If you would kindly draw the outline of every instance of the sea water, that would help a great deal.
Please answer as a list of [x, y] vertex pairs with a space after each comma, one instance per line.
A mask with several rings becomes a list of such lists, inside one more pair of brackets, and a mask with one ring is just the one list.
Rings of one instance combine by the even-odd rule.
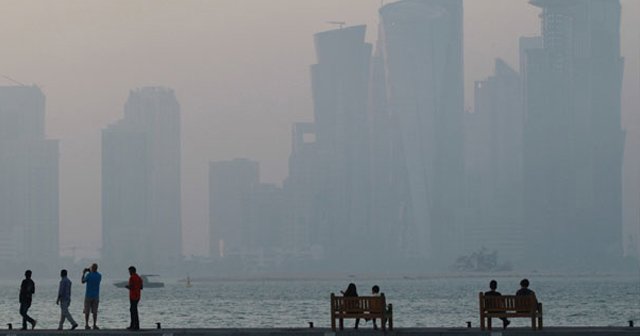
[[[330, 327], [330, 293], [344, 290], [349, 282], [357, 284], [359, 295], [368, 295], [373, 285], [379, 285], [394, 308], [394, 327], [465, 327], [468, 320], [475, 327], [479, 325], [478, 293], [487, 289], [490, 277], [476, 276], [435, 276], [431, 277], [393, 279], [355, 278], [313, 280], [229, 280], [193, 281], [190, 288], [183, 282], [165, 280], [165, 288], [148, 288], [143, 291], [139, 309], [142, 328], [155, 328], [158, 321], [165, 328], [306, 328], [311, 321], [317, 327]], [[531, 286], [543, 304], [545, 326], [627, 326], [629, 320], [640, 321], [640, 279], [636, 276], [533, 276], [528, 276]], [[129, 322], [128, 290], [114, 287], [113, 282], [105, 277], [102, 283], [98, 321], [99, 327], [107, 329], [127, 327]], [[40, 281], [35, 276], [36, 290], [29, 314], [38, 321], [37, 329], [56, 329], [59, 318], [59, 308], [56, 304], [57, 284], [56, 280]], [[21, 323], [19, 312], [18, 293], [20, 278], [14, 283], [0, 283], [0, 328], [11, 322], [14, 328], [19, 328]], [[78, 279], [73, 279], [71, 313], [82, 329], [85, 318], [82, 313], [84, 288]], [[497, 277], [498, 290], [505, 294], [512, 294], [517, 290], [520, 277]], [[513, 319], [511, 327], [531, 325], [529, 319]], [[371, 322], [361, 321], [362, 328], [371, 327]], [[353, 321], [347, 321], [345, 327], [353, 327]]]

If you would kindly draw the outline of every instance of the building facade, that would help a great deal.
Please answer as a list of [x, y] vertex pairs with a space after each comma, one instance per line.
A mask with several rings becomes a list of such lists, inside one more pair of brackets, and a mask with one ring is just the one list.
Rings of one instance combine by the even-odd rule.
[[356, 260], [366, 260], [369, 253], [366, 247], [351, 242], [358, 237], [362, 239], [371, 233], [370, 226], [368, 118], [367, 114], [371, 45], [365, 42], [366, 26], [354, 26], [317, 33], [314, 37], [317, 61], [311, 68], [315, 139], [314, 144], [317, 157], [314, 161], [317, 166], [317, 184], [313, 186], [314, 204], [312, 211], [312, 225], [317, 233], [312, 244], [318, 247], [326, 258], [337, 262], [343, 259], [343, 253], [347, 252]]
[[397, 240], [403, 257], [430, 260], [431, 265], [447, 265], [460, 253], [464, 228], [464, 216], [460, 210], [463, 206], [464, 155], [463, 114], [464, 94], [463, 83], [462, 0], [403, 0], [386, 5], [380, 9], [380, 33], [375, 63], [384, 68], [376, 74], [383, 77], [384, 84], [377, 84], [378, 91], [382, 86], [386, 94], [383, 104], [388, 111], [386, 117], [390, 118], [389, 126], [395, 128], [389, 136], [393, 142], [388, 148], [393, 152], [389, 156], [399, 163], [391, 175], [399, 187], [391, 198], [395, 201], [394, 209], [389, 209], [395, 218], [392, 224], [399, 236]]
[[246, 234], [245, 226], [248, 213], [248, 200], [253, 190], [259, 185], [259, 166], [258, 162], [245, 159], [233, 159], [235, 160], [212, 162], [209, 167], [209, 176], [210, 244], [210, 256], [214, 258], [227, 259], [240, 258], [246, 253], [249, 246]]
[[59, 152], [58, 141], [47, 139], [45, 133], [45, 96], [37, 86], [0, 86], [0, 246], [0, 262], [21, 265], [46, 265], [58, 261], [59, 255]]
[[541, 8], [543, 48], [527, 50], [526, 58], [524, 152], [524, 213], [528, 253], [533, 264], [563, 266], [569, 265], [586, 268], [591, 264], [605, 264], [621, 256], [621, 196], [621, 176], [624, 145], [624, 133], [621, 128], [621, 94], [623, 62], [620, 52], [620, 26], [621, 6], [618, 0], [553, 1], [549, 0], [532, 0], [531, 4]]
[[170, 267], [182, 259], [181, 208], [181, 187], [180, 176], [181, 168], [180, 107], [172, 89], [157, 87], [145, 87], [131, 91], [124, 109], [124, 118], [104, 129], [102, 133], [102, 198], [103, 262], [110, 265], [119, 266], [135, 263], [145, 264], [147, 269]]
[[522, 151], [523, 105], [520, 75], [500, 58], [495, 61], [495, 72], [493, 76], [475, 83], [475, 106], [472, 113], [467, 113], [465, 123], [466, 193], [469, 215], [465, 238], [466, 254], [472, 253], [484, 247], [497, 252], [499, 260], [514, 262], [522, 260], [523, 256], [522, 209]]

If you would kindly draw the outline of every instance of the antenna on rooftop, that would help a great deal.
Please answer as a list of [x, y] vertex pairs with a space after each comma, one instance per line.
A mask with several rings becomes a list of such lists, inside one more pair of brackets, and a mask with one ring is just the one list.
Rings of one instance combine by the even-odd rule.
[[345, 24], [346, 26], [346, 22], [344, 21], [327, 21], [326, 23], [339, 26], [340, 29], [342, 29]]
[[26, 86], [26, 85], [5, 75], [0, 75], [4, 78], [8, 80], [21, 86]]

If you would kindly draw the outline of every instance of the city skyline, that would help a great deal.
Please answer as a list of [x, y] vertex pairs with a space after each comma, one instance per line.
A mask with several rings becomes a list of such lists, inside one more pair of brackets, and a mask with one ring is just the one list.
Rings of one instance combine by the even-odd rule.
[[[193, 201], [184, 206], [186, 219], [184, 225], [186, 235], [185, 240], [197, 242], [186, 249], [186, 254], [206, 254], [206, 246], [197, 233], [206, 230], [207, 217], [206, 213], [206, 194], [199, 191], [202, 187], [193, 187], [207, 177], [199, 172], [204, 171], [208, 161], [219, 159], [232, 159], [236, 157], [247, 157], [261, 162], [266, 182], [280, 183], [286, 174], [286, 165], [289, 148], [289, 129], [293, 122], [309, 120], [311, 115], [310, 104], [302, 101], [308, 101], [310, 94], [307, 84], [303, 83], [304, 79], [308, 72], [307, 68], [309, 64], [313, 64], [312, 56], [308, 52], [304, 58], [309, 61], [304, 64], [302, 58], [297, 61], [298, 83], [299, 88], [292, 91], [298, 93], [291, 96], [298, 103], [292, 104], [283, 98], [280, 102], [273, 104], [262, 104], [258, 97], [265, 96], [257, 91], [258, 95], [254, 97], [249, 90], [243, 94], [234, 102], [226, 101], [227, 108], [215, 108], [216, 104], [210, 104], [202, 100], [192, 99], [196, 95], [206, 96], [204, 87], [194, 90], [183, 90], [184, 85], [177, 85], [176, 92], [182, 103], [191, 106], [190, 113], [198, 109], [202, 115], [212, 110], [216, 111], [225, 110], [220, 120], [225, 120], [224, 115], [236, 114], [234, 123], [219, 122], [230, 129], [229, 125], [237, 125], [238, 130], [254, 115], [248, 111], [255, 110], [263, 114], [271, 114], [284, 117], [274, 121], [269, 125], [278, 124], [279, 129], [284, 131], [263, 130], [259, 131], [250, 130], [255, 133], [253, 143], [242, 143], [237, 141], [237, 137], [223, 130], [216, 140], [194, 146], [190, 146], [199, 142], [194, 140], [204, 138], [204, 134], [211, 131], [203, 125], [212, 125], [212, 130], [220, 130], [214, 119], [201, 118], [199, 119], [186, 117], [190, 124], [185, 126], [191, 131], [185, 140], [185, 152], [183, 156], [187, 167], [184, 173], [185, 179], [185, 189], [183, 196]], [[74, 103], [70, 104], [69, 112], [59, 113], [66, 108], [61, 100], [64, 95], [48, 94], [49, 101], [53, 101], [52, 113], [47, 114], [48, 128], [55, 138], [61, 138], [61, 162], [63, 170], [61, 170], [61, 219], [64, 235], [63, 248], [81, 245], [78, 238], [89, 235], [91, 239], [99, 238], [94, 235], [95, 229], [99, 229], [99, 209], [96, 209], [95, 200], [96, 189], [89, 189], [89, 187], [96, 184], [96, 179], [90, 177], [88, 172], [98, 170], [91, 167], [99, 166], [99, 160], [91, 160], [96, 149], [94, 145], [99, 134], [99, 129], [116, 119], [114, 114], [95, 114], [86, 107], [91, 105]], [[115, 106], [121, 104], [123, 94], [131, 87], [137, 87], [142, 85], [130, 85], [121, 88], [116, 92], [104, 93], [99, 96], [91, 93], [87, 97], [95, 97], [96, 109], [101, 110], [110, 109], [116, 112]], [[375, 29], [376, 14], [374, 10], [366, 15], [368, 22], [367, 41], [372, 42]], [[75, 113], [79, 125], [83, 125], [82, 130], [73, 130], [70, 126], [66, 126], [61, 122], [68, 119], [63, 116], [69, 113]], [[25, 77], [34, 77], [33, 81], [38, 83], [39, 79], [34, 76], [21, 76], [20, 73], [29, 73], [23, 69], [16, 67], [16, 63], [8, 63], [18, 71], [5, 74], [22, 82]], [[473, 82], [489, 75], [491, 71], [474, 69], [474, 71], [485, 75], [469, 77], [469, 70], [465, 78], [465, 87], [473, 86]], [[74, 164], [81, 164], [89, 168], [87, 173], [77, 174], [75, 182], [70, 180], [75, 177], [67, 173]], [[264, 151], [256, 142], [263, 142], [274, 137], [271, 148], [275, 148], [282, 154], [272, 155], [273, 151]], [[249, 101], [256, 100], [253, 107], [248, 107], [245, 111], [232, 106], [246, 97]], [[44, 91], [49, 92], [60, 92], [54, 81], [44, 81]], [[313, 29], [314, 33], [332, 28], [322, 20], [316, 20], [318, 29]], [[505, 59], [510, 66], [517, 68], [517, 61], [511, 52]], [[474, 62], [474, 58], [469, 55], [474, 49], [467, 48], [465, 52], [465, 64]], [[138, 3], [135, 7], [139, 12], [134, 11], [130, 14], [132, 18], [136, 17], [144, 7], [143, 3]], [[69, 72], [70, 68], [60, 68], [53, 71], [44, 71], [45, 77], [49, 74], [58, 74], [62, 70]], [[84, 85], [88, 82], [84, 80], [76, 83], [65, 90], [79, 90], [78, 85]], [[479, 8], [471, 3], [472, 8], [465, 8], [465, 27], [467, 27], [467, 13]], [[162, 80], [160, 73], [156, 78], [160, 84], [175, 87], [171, 82]], [[515, 40], [507, 41], [501, 41], [495, 43], [514, 45], [510, 48], [518, 49]], [[295, 117], [285, 116], [279, 111], [296, 110]], [[69, 199], [71, 193], [85, 196], [85, 200]], [[465, 105], [468, 109], [472, 100], [467, 89]], [[146, 27], [154, 27], [155, 17], [141, 23], [147, 23]], [[132, 82], [133, 74], [120, 78], [124, 82]], [[535, 13], [524, 1], [520, 6], [530, 12]], [[310, 40], [311, 33], [304, 37], [308, 43], [307, 51], [312, 44]], [[161, 7], [156, 13], [161, 17], [166, 14]], [[68, 130], [72, 130], [69, 137], [58, 136], [64, 134]], [[267, 73], [264, 77], [277, 81], [273, 76]], [[69, 39], [75, 36], [76, 40], [82, 40], [81, 36], [68, 35]], [[473, 39], [473, 34], [465, 34], [465, 39]], [[484, 59], [492, 59], [501, 55], [490, 55]], [[177, 14], [184, 14], [186, 10], [177, 10]], [[150, 42], [158, 43], [160, 39], [150, 39]], [[246, 136], [251, 133], [240, 133], [239, 137]], [[105, 82], [114, 87], [115, 81]], [[117, 12], [114, 6], [109, 13]], [[243, 8], [242, 4], [238, 5], [234, 9]], [[355, 24], [360, 23], [350, 20], [349, 24]], [[126, 22], [130, 22], [128, 18], [120, 18]], [[128, 43], [132, 41], [124, 39], [122, 43]], [[106, 29], [101, 33], [106, 34], [110, 29]], [[491, 54], [487, 49], [482, 53]], [[201, 60], [197, 64], [207, 64]], [[96, 78], [109, 78], [96, 75]], [[212, 120], [213, 122], [201, 122], [205, 120]], [[110, 99], [118, 95], [119, 99]], [[473, 16], [469, 19], [473, 24]], [[66, 24], [59, 23], [62, 28]], [[466, 33], [471, 28], [465, 28]], [[60, 33], [65, 35], [65, 29]], [[221, 91], [229, 93], [228, 89]], [[236, 93], [229, 95], [235, 97]], [[629, 62], [634, 62], [632, 57]], [[101, 61], [106, 62], [107, 58]], [[263, 105], [267, 107], [257, 107]]]
[[132, 263], [143, 264], [152, 269], [162, 269], [176, 264], [182, 260], [181, 189], [181, 152], [180, 107], [173, 90], [161, 87], [143, 87], [131, 91], [125, 104], [123, 118], [103, 129], [102, 136], [102, 208], [102, 242], [101, 257], [104, 263], [112, 267], [126, 267]]

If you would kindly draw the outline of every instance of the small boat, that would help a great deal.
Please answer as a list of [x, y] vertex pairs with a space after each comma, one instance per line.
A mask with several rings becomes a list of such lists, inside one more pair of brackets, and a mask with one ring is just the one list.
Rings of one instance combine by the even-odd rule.
[[191, 280], [189, 276], [187, 276], [186, 281], [186, 287], [188, 288], [192, 287]]
[[[162, 282], [154, 282], [149, 280], [149, 277], [157, 276], [159, 275], [153, 274], [141, 274], [140, 277], [142, 278], [143, 284], [143, 289], [150, 288], [160, 288], [164, 287], [164, 283]], [[119, 282], [115, 282], [114, 285], [119, 288], [124, 288], [128, 285], [128, 281], [121, 281]]]

